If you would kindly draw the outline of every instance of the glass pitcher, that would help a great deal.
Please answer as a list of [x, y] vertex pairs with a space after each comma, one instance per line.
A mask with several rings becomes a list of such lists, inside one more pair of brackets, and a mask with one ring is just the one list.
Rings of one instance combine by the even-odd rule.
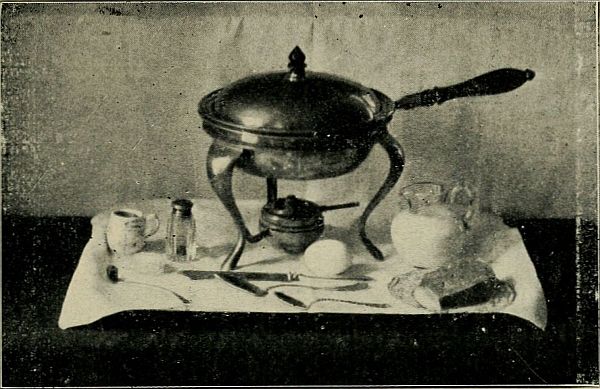
[[465, 185], [458, 185], [447, 191], [438, 183], [416, 183], [403, 188], [400, 194], [403, 201], [407, 206], [393, 218], [391, 226], [391, 236], [393, 244], [400, 258], [408, 265], [419, 268], [437, 268], [455, 256], [460, 252], [464, 242], [465, 233], [470, 229], [476, 212], [475, 198], [471, 189]]

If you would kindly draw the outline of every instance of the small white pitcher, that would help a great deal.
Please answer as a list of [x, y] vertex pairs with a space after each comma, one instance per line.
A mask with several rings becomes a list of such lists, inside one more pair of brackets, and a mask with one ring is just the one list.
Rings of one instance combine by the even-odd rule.
[[397, 214], [391, 222], [391, 236], [393, 244], [399, 256], [406, 264], [420, 268], [436, 268], [443, 264], [460, 252], [465, 240], [465, 232], [470, 229], [476, 214], [475, 199], [473, 193], [467, 186], [457, 185], [449, 191], [444, 191], [442, 185], [434, 183], [418, 183], [405, 187], [401, 192], [401, 196], [409, 206]]

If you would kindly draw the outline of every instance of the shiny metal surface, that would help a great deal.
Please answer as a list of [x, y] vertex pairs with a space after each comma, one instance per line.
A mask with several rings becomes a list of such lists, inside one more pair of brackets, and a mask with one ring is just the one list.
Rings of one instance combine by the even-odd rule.
[[[230, 84], [207, 95], [200, 102], [198, 111], [203, 120], [203, 128], [214, 140], [207, 157], [207, 173], [213, 189], [230, 214], [239, 231], [235, 247], [222, 264], [223, 270], [235, 269], [247, 242], [254, 243], [270, 235], [268, 222], [261, 221], [262, 231], [254, 236], [249, 232], [236, 205], [232, 190], [232, 175], [235, 168], [267, 179], [269, 203], [276, 199], [277, 179], [306, 180], [336, 177], [353, 171], [366, 159], [374, 144], [380, 144], [389, 156], [390, 166], [387, 177], [358, 220], [359, 234], [367, 250], [376, 259], [383, 260], [383, 254], [366, 235], [366, 225], [368, 217], [399, 180], [404, 167], [404, 153], [399, 143], [386, 130], [395, 110], [404, 110], [430, 106], [461, 97], [493, 95], [513, 90], [535, 77], [534, 71], [508, 68], [496, 70], [448, 87], [428, 89], [394, 101], [382, 93], [352, 81], [330, 74], [306, 71], [305, 56], [297, 46], [289, 55], [288, 72], [275, 72], [252, 75]], [[300, 241], [317, 239], [321, 232], [320, 224], [316, 223], [309, 236], [293, 236], [286, 231], [276, 231], [275, 243], [287, 246], [287, 250], [302, 251]]]
[[395, 103], [383, 94], [352, 81], [331, 74], [305, 71], [304, 54], [297, 46], [290, 54], [289, 71], [285, 71], [257, 74], [243, 78], [205, 96], [200, 103], [198, 112], [202, 116], [204, 128], [211, 136], [228, 142], [254, 147], [265, 147], [292, 149], [336, 149], [357, 148], [359, 143], [373, 135], [377, 129], [390, 120], [395, 109]]

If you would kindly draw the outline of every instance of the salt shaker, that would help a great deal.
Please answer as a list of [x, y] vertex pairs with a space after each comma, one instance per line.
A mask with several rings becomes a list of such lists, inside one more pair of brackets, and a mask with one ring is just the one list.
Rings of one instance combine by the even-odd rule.
[[167, 227], [166, 254], [170, 260], [180, 262], [191, 261], [195, 259], [196, 253], [195, 230], [195, 223], [192, 214], [192, 208], [193, 204], [190, 200], [184, 199], [177, 199], [172, 202], [172, 212]]

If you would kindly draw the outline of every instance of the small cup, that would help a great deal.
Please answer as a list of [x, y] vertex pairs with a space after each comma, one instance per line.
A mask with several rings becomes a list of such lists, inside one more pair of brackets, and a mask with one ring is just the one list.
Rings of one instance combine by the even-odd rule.
[[134, 254], [143, 250], [146, 238], [156, 233], [160, 224], [158, 218], [155, 214], [144, 215], [141, 211], [130, 209], [122, 209], [111, 212], [106, 231], [106, 237], [109, 248], [114, 254], [121, 255], [129, 255]]

